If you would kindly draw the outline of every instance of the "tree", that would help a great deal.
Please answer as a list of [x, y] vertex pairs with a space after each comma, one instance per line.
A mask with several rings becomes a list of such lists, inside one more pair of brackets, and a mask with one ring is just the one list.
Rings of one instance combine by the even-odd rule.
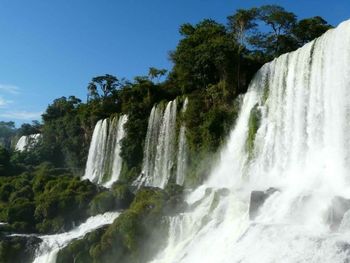
[[95, 83], [94, 82], [90, 82], [88, 85], [87, 90], [88, 88], [88, 101], [92, 99], [97, 99], [99, 96], [97, 89], [97, 87]]
[[10, 161], [10, 154], [4, 147], [0, 146], [0, 176], [6, 176], [10, 175], [10, 166], [11, 168]]
[[228, 26], [229, 30], [233, 33], [235, 40], [239, 43], [240, 47], [240, 49], [242, 49], [246, 46], [247, 34], [252, 31], [253, 31], [257, 28], [257, 24], [256, 21], [258, 13], [258, 9], [257, 8], [254, 8], [250, 9], [238, 9], [235, 14], [228, 17]]
[[297, 40], [299, 45], [301, 46], [311, 41], [320, 36], [328, 30], [332, 28], [332, 26], [326, 21], [322, 18], [318, 16], [314, 17], [301, 20], [295, 25], [292, 31]]
[[277, 56], [283, 53], [291, 51], [298, 47], [296, 42], [292, 35], [292, 30], [296, 23], [297, 19], [295, 14], [287, 11], [283, 7], [276, 5], [266, 5], [257, 9], [259, 19], [267, 25], [271, 30], [267, 32], [258, 32], [250, 38], [249, 43], [259, 49], [264, 51], [267, 55], [272, 57]]
[[232, 41], [224, 26], [210, 19], [206, 19], [195, 25], [185, 24], [180, 27], [180, 33], [183, 37], [175, 50], [170, 55], [171, 60], [173, 61], [174, 65], [170, 78], [175, 79], [184, 92], [187, 92], [199, 88], [205, 88], [212, 84], [216, 84], [221, 81], [225, 82], [225, 87], [224, 94], [227, 90], [228, 86], [232, 89], [232, 80], [229, 79], [234, 69], [237, 52], [237, 47], [236, 43]]
[[94, 77], [90, 83], [89, 82], [88, 88], [89, 96], [95, 97], [99, 97], [98, 90], [98, 86], [102, 92], [102, 97], [105, 98], [110, 95], [112, 94], [112, 92], [116, 90], [120, 85], [118, 78], [112, 75], [106, 74], [107, 75]]
[[0, 137], [1, 137], [5, 138], [10, 136], [14, 133], [15, 129], [15, 123], [12, 121], [7, 122], [3, 121], [0, 121]]
[[253, 8], [248, 10], [242, 9], [238, 9], [234, 15], [228, 17], [228, 25], [229, 29], [232, 33], [236, 42], [239, 43], [238, 54], [238, 60], [236, 74], [237, 72], [237, 89], [240, 90], [241, 80], [241, 59], [242, 61], [241, 54], [244, 49], [245, 49], [247, 40], [247, 33], [254, 31], [257, 27], [256, 19], [257, 19], [258, 12], [257, 8]]
[[0, 121], [0, 146], [2, 146], [8, 149], [10, 148], [11, 144], [11, 140], [13, 136], [14, 136], [16, 131], [15, 124], [13, 121], [5, 122], [4, 121]]
[[266, 5], [259, 8], [259, 15], [261, 20], [263, 21], [273, 29], [274, 36], [278, 36], [282, 34], [286, 34], [290, 33], [292, 29], [296, 22], [296, 15], [290, 12], [287, 12], [283, 7], [276, 5]]
[[18, 134], [19, 136], [35, 134], [36, 133], [40, 133], [41, 127], [42, 126], [39, 121], [32, 121], [32, 124], [26, 123], [22, 124], [20, 128], [18, 130]]
[[156, 79], [157, 79], [158, 84], [160, 79], [160, 78], [166, 74], [167, 72], [167, 70], [165, 69], [159, 69], [152, 67], [151, 68], [150, 66], [148, 75], [151, 80]]

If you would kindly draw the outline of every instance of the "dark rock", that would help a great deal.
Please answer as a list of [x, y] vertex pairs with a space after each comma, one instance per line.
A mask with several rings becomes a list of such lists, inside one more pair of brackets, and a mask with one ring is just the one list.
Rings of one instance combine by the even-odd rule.
[[258, 214], [259, 210], [264, 203], [267, 199], [269, 197], [274, 193], [279, 190], [275, 188], [270, 188], [264, 191], [252, 191], [251, 194], [250, 198], [249, 215], [250, 220], [254, 220]]
[[332, 200], [331, 205], [328, 211], [327, 222], [330, 226], [330, 229], [334, 231], [338, 230], [340, 224], [343, 218], [345, 213], [350, 209], [350, 199], [346, 199], [342, 197], [338, 196], [335, 196]]
[[28, 263], [33, 261], [35, 256], [35, 252], [42, 240], [35, 236], [4, 236], [0, 238], [0, 262], [19, 262], [24, 263], [28, 262]]

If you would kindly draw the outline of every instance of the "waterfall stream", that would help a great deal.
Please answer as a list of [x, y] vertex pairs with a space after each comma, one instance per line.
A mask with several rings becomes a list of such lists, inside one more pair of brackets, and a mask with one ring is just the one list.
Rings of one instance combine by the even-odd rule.
[[[147, 132], [145, 141], [144, 156], [142, 168], [142, 172], [133, 184], [138, 187], [145, 186], [151, 186], [164, 188], [168, 182], [171, 176], [175, 176], [176, 183], [180, 185], [184, 183], [187, 166], [187, 154], [186, 128], [184, 124], [181, 124], [179, 134], [177, 134], [176, 125], [178, 103], [176, 99], [167, 103], [165, 110], [164, 111], [162, 105], [156, 105], [152, 108], [149, 119]], [[188, 100], [186, 97], [182, 104], [181, 115], [187, 110]], [[176, 145], [176, 139], [178, 139], [178, 145]]]
[[41, 134], [37, 133], [39, 134], [34, 134], [21, 136], [16, 145], [15, 148], [16, 151], [20, 151], [21, 152], [32, 149], [39, 141], [41, 137]]
[[36, 252], [36, 257], [33, 263], [55, 263], [56, 261], [59, 250], [63, 248], [69, 244], [73, 240], [82, 238], [88, 233], [105, 225], [111, 224], [120, 214], [117, 212], [108, 212], [103, 214], [91, 217], [84, 223], [75, 228], [71, 231], [59, 234], [51, 235], [39, 236], [43, 241], [40, 246]]
[[176, 125], [177, 105], [177, 101], [176, 100], [168, 102], [164, 112], [161, 105], [156, 105], [153, 107], [149, 118], [146, 139], [145, 143], [144, 158], [141, 175], [137, 179], [134, 184], [139, 187], [143, 185], [164, 188], [170, 177], [175, 171], [175, 155]]
[[111, 119], [107, 119], [101, 120], [96, 123], [91, 142], [86, 167], [85, 174], [83, 178], [102, 185], [109, 188], [114, 182], [118, 180], [120, 173], [122, 164], [122, 160], [120, 156], [121, 144], [121, 140], [124, 138], [125, 134], [124, 126], [128, 119], [126, 115], [121, 115], [119, 118], [115, 117]]
[[[178, 141], [177, 163], [176, 176], [176, 183], [179, 185], [183, 185], [185, 180], [186, 170], [187, 172], [188, 153], [186, 135], [186, 126], [183, 124], [181, 124]], [[188, 99], [186, 98], [183, 104], [182, 109], [182, 114], [186, 112], [188, 104]]]
[[[190, 208], [179, 215], [169, 218], [170, 226], [168, 245], [154, 258], [153, 263], [181, 263], [218, 262], [222, 263], [319, 262], [348, 262], [350, 255], [349, 243], [350, 233], [348, 212], [344, 215], [338, 231], [332, 229], [328, 220], [330, 209], [337, 198], [349, 198], [350, 146], [350, 22], [344, 22], [338, 28], [328, 31], [325, 35], [294, 52], [286, 54], [263, 66], [252, 81], [243, 101], [240, 114], [226, 146], [223, 150], [219, 161], [208, 180], [200, 187], [186, 197]], [[275, 190], [259, 209], [255, 218], [250, 218], [249, 211], [252, 192], [258, 190], [264, 191], [272, 186]], [[254, 125], [258, 126], [258, 130], [253, 130]], [[334, 207], [335, 211], [340, 207]]]

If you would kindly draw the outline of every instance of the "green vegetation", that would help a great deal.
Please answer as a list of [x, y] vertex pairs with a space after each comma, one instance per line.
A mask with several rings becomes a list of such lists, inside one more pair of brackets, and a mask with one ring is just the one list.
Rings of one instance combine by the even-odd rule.
[[2, 263], [13, 262], [30, 263], [33, 261], [35, 254], [34, 256], [35, 249], [40, 245], [40, 239], [35, 237], [4, 237], [0, 236], [0, 262]]
[[17, 176], [0, 178], [0, 221], [7, 223], [5, 231], [26, 232], [53, 233], [68, 230], [76, 223], [80, 222], [88, 217], [87, 210], [92, 199], [100, 190], [93, 184], [87, 181], [81, 181], [80, 178], [72, 176], [70, 173], [64, 173], [47, 163], [43, 163], [31, 172], [27, 172]]
[[84, 239], [75, 241], [59, 252], [57, 262], [97, 262], [111, 262], [117, 259], [121, 262], [140, 263], [144, 262], [151, 258], [155, 253], [161, 249], [168, 230], [168, 224], [164, 217], [176, 209], [181, 209], [183, 203], [182, 194], [182, 189], [173, 185], [164, 190], [152, 188], [145, 188], [138, 191], [135, 198], [128, 209], [123, 212], [110, 226], [97, 230], [85, 236]]
[[254, 152], [254, 146], [256, 134], [260, 126], [261, 118], [261, 113], [258, 104], [256, 104], [252, 109], [250, 113], [250, 115], [248, 123], [248, 133], [247, 137], [246, 148], [250, 159], [253, 156]]
[[89, 205], [89, 212], [91, 215], [95, 215], [104, 213], [110, 211], [128, 208], [133, 200], [134, 196], [130, 191], [126, 184], [115, 183], [110, 191], [104, 191], [96, 195], [92, 200]]
[[[318, 37], [332, 27], [325, 20], [318, 16], [298, 21], [296, 15], [293, 13], [286, 11], [283, 7], [275, 5], [266, 5], [259, 8], [254, 8], [246, 10], [239, 9], [234, 15], [228, 17], [229, 22], [229, 26], [237, 41], [242, 46], [246, 46], [250, 45], [254, 47], [256, 52], [262, 54], [266, 58], [272, 58], [284, 53], [292, 51], [312, 40]], [[268, 28], [266, 30], [261, 29], [262, 25]]]
[[29, 233], [37, 232], [40, 233], [54, 233], [66, 231], [85, 220], [89, 216], [108, 211], [128, 208], [133, 199], [133, 195], [125, 184], [116, 183], [110, 190], [98, 187], [87, 180], [83, 181], [69, 173], [55, 168], [50, 163], [44, 163], [39, 166], [34, 168], [33, 171], [24, 173], [18, 176], [6, 177], [0, 177], [0, 222], [8, 222], [0, 231], [9, 231]]
[[2, 146], [4, 148], [9, 149], [11, 146], [12, 142], [12, 138], [15, 136], [16, 132], [15, 127], [15, 123], [13, 122], [8, 122], [0, 121], [0, 146]]

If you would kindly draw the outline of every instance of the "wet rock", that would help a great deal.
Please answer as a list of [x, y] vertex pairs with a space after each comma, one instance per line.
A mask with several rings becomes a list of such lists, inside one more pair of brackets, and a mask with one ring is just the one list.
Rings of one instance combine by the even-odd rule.
[[331, 205], [328, 211], [327, 222], [330, 226], [331, 231], [337, 231], [343, 218], [345, 213], [350, 209], [350, 199], [346, 199], [342, 197], [338, 196], [335, 196], [332, 200]]
[[35, 236], [2, 236], [0, 239], [0, 262], [20, 262], [22, 263], [31, 262], [34, 260], [35, 252], [42, 240]]
[[274, 193], [279, 190], [275, 188], [270, 188], [264, 191], [252, 191], [251, 194], [250, 198], [249, 215], [250, 220], [254, 220], [258, 214], [259, 210], [264, 203], [267, 199], [269, 197]]

